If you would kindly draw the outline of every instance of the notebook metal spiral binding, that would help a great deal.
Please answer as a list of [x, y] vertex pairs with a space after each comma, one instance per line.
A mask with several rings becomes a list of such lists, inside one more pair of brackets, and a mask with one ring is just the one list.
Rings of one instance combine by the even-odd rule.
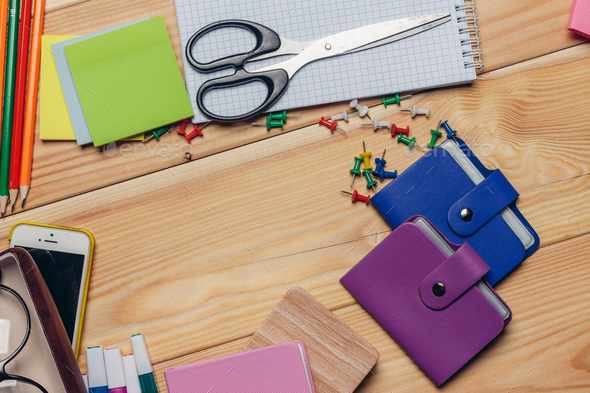
[[455, 6], [455, 10], [458, 12], [464, 11], [465, 15], [457, 17], [457, 22], [460, 24], [459, 33], [464, 36], [461, 40], [461, 45], [469, 46], [469, 49], [466, 48], [462, 53], [465, 59], [464, 64], [465, 68], [473, 67], [480, 70], [483, 70], [484, 64], [480, 47], [479, 28], [477, 24], [478, 17], [475, 13], [476, 7], [474, 0], [465, 0], [464, 4]]

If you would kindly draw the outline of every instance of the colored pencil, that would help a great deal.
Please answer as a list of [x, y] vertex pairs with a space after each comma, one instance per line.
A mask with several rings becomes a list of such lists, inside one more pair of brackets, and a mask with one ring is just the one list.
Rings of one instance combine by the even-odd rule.
[[45, 0], [35, 0], [32, 35], [31, 40], [30, 57], [28, 77], [23, 134], [23, 142], [21, 158], [20, 179], [20, 187], [21, 207], [24, 207], [24, 203], [30, 187], [32, 159], [33, 146], [34, 140], [38, 86], [40, 66], [41, 46], [41, 40], [43, 28], [45, 4]]
[[5, 77], [4, 106], [2, 124], [2, 141], [0, 161], [0, 212], [3, 218], [5, 211], [9, 196], [8, 187], [10, 167], [10, 161], [14, 103], [14, 99], [16, 76], [18, 32], [20, 0], [10, 0], [10, 12], [8, 20], [8, 29], [6, 58]]
[[19, 187], [22, 145], [26, 82], [28, 64], [31, 12], [32, 0], [23, 0], [21, 7], [21, 15], [19, 29], [19, 37], [17, 63], [13, 124], [9, 184], [9, 193], [12, 212], [18, 195]]
[[[2, 77], [4, 74], [5, 59], [6, 45], [6, 38], [7, 22], [9, 11], [8, 7], [9, 3], [9, 0], [0, 0], [0, 105], [2, 105], [4, 95], [2, 91], [4, 86], [4, 78]], [[1, 145], [1, 127], [0, 129], [0, 147]]]

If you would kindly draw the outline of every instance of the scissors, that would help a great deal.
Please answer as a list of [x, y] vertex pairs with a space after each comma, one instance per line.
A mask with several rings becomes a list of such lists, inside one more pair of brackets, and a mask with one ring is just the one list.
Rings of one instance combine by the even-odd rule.
[[[189, 40], [186, 47], [186, 56], [188, 61], [196, 71], [207, 73], [231, 67], [236, 70], [234, 74], [209, 80], [203, 83], [198, 90], [196, 98], [197, 106], [205, 116], [211, 119], [228, 122], [246, 119], [263, 112], [274, 104], [286, 90], [289, 82], [296, 72], [307, 64], [317, 60], [346, 54], [375, 47], [411, 36], [445, 23], [451, 20], [450, 14], [441, 14], [407, 18], [383, 22], [337, 33], [312, 42], [296, 42], [282, 38], [273, 30], [254, 22], [243, 20], [227, 20], [215, 22], [204, 27], [195, 33]], [[206, 63], [200, 63], [193, 57], [192, 50], [196, 42], [206, 34], [220, 28], [236, 27], [248, 30], [255, 36], [256, 43], [253, 49], [246, 53], [236, 54]], [[212, 113], [204, 106], [204, 96], [213, 89], [222, 89], [248, 83], [258, 81], [265, 84], [268, 90], [266, 98], [257, 108], [243, 114], [227, 116]], [[244, 69], [245, 63], [251, 60], [259, 60], [286, 54], [296, 54], [297, 56], [283, 62], [249, 72]]]

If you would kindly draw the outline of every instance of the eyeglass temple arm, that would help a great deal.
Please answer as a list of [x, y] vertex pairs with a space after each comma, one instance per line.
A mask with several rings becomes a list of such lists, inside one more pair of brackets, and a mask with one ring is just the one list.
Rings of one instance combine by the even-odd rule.
[[36, 382], [28, 378], [21, 376], [8, 374], [4, 373], [5, 377], [7, 377], [3, 380], [9, 379], [10, 380], [14, 380], [27, 383], [36, 387], [44, 393], [48, 393], [48, 391], [42, 386]]

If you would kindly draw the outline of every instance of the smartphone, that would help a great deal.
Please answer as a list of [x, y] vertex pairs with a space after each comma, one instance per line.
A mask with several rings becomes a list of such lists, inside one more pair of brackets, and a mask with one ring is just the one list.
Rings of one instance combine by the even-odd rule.
[[90, 232], [83, 230], [29, 222], [19, 222], [12, 226], [9, 235], [10, 247], [20, 247], [28, 251], [39, 269], [47, 285], [55, 303], [77, 358], [78, 353], [88, 288], [91, 264], [94, 246], [94, 239]]

